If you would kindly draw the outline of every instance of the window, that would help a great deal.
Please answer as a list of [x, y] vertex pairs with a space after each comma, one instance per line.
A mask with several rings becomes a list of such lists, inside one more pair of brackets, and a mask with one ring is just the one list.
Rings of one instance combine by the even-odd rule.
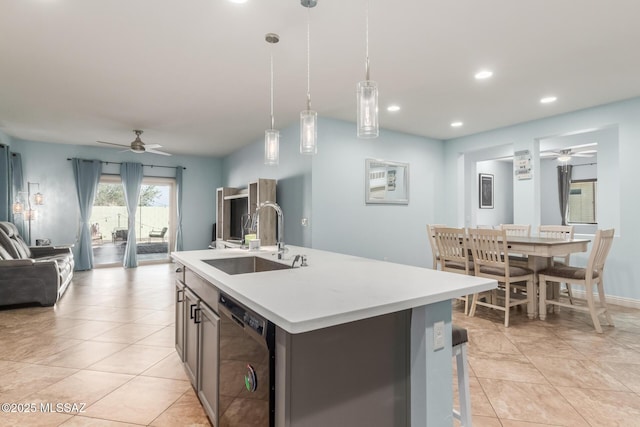
[[597, 220], [596, 213], [597, 189], [597, 179], [591, 179], [589, 180], [580, 180], [572, 181], [570, 187], [568, 213], [568, 222], [578, 224], [596, 224]]
[[[142, 263], [156, 261], [168, 261], [173, 235], [168, 231], [173, 229], [175, 206], [175, 178], [166, 178], [144, 177], [142, 182], [136, 215], [136, 234], [138, 261]], [[123, 187], [119, 175], [103, 175], [99, 183], [90, 221], [95, 265], [111, 265], [123, 263], [124, 252], [128, 236], [128, 214], [124, 197]]]

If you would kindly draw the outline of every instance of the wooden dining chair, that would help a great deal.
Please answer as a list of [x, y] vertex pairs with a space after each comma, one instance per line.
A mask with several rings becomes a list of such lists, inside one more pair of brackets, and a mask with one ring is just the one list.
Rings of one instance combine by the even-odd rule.
[[511, 236], [515, 236], [530, 237], [531, 233], [531, 225], [511, 224], [500, 224], [500, 229], [506, 231], [506, 235]]
[[427, 224], [427, 233], [432, 254], [433, 264], [433, 269], [436, 270], [438, 269], [439, 261], [440, 261], [437, 246], [435, 239], [435, 233], [434, 229], [437, 227], [446, 227], [446, 224]]
[[[515, 224], [500, 224], [499, 229], [506, 231], [506, 236], [530, 237], [531, 233], [531, 225]], [[510, 264], [523, 267], [527, 267], [528, 263], [528, 256], [521, 254], [510, 254]]]
[[[509, 327], [509, 317], [511, 306], [526, 305], [529, 317], [533, 317], [534, 305], [534, 272], [528, 268], [509, 265], [508, 248], [505, 230], [469, 229], [469, 235], [473, 257], [475, 276], [493, 279], [499, 282], [498, 289], [475, 295], [469, 315], [474, 317], [477, 305], [483, 306], [504, 311], [505, 315], [504, 327]], [[512, 284], [526, 281], [526, 293], [513, 293]], [[481, 299], [490, 297], [486, 302]]]
[[[574, 226], [570, 225], [540, 225], [538, 228], [538, 233], [539, 237], [566, 240], [572, 240], [574, 236]], [[561, 264], [568, 265], [570, 264], [570, 252], [568, 254], [557, 256], [552, 259], [552, 264], [555, 265]], [[571, 285], [568, 283], [563, 283], [564, 287], [564, 291], [568, 296], [570, 304], [573, 304], [573, 299], [571, 291]]]
[[[586, 268], [582, 267], [574, 267], [566, 265], [555, 265], [543, 270], [539, 271], [538, 275], [540, 283], [540, 320], [546, 320], [546, 306], [550, 304], [590, 313], [595, 329], [599, 333], [603, 333], [598, 316], [604, 314], [609, 325], [614, 326], [612, 319], [607, 309], [603, 284], [605, 262], [613, 241], [614, 229], [597, 230]], [[559, 299], [547, 299], [547, 282], [564, 282], [585, 287], [585, 298], [579, 298], [573, 297], [574, 302], [579, 301], [585, 302], [587, 306], [563, 302]], [[597, 308], [594, 299], [594, 290], [598, 291], [599, 305]]]
[[[461, 274], [474, 275], [473, 263], [469, 258], [469, 253], [466, 234], [464, 228], [434, 227], [434, 235], [440, 261], [440, 267], [442, 271], [451, 272]], [[466, 316], [469, 312], [469, 303], [473, 296], [465, 295], [457, 299], [464, 301], [464, 312]]]

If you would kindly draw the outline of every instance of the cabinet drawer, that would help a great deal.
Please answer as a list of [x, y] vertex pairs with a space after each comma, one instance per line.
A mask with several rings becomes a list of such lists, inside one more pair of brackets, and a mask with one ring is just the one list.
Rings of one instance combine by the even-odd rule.
[[177, 262], [175, 264], [175, 276], [176, 280], [184, 283], [185, 277], [185, 267], [181, 263]]
[[185, 269], [185, 285], [189, 288], [203, 301], [212, 309], [216, 312], [218, 311], [218, 305], [219, 293], [217, 289], [204, 279], [189, 269]]

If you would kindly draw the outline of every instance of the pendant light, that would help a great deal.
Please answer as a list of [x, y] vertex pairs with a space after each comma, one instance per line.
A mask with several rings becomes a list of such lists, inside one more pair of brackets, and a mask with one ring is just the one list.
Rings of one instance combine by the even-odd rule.
[[310, 81], [310, 9], [316, 6], [318, 0], [301, 0], [302, 6], [307, 8], [307, 108], [300, 113], [300, 154], [306, 154], [313, 155], [317, 153], [317, 112], [311, 110]]
[[357, 83], [357, 136], [360, 138], [375, 138], [379, 135], [378, 112], [378, 89], [376, 81], [370, 81], [369, 44], [369, 0], [366, 0], [366, 9], [365, 13], [366, 17], [365, 33], [366, 43], [366, 60], [365, 67], [366, 69], [365, 80]]
[[[279, 162], [279, 131], [274, 128], [274, 104], [273, 100], [274, 96], [273, 61], [273, 49], [271, 49], [270, 58], [270, 110], [271, 116], [270, 129], [265, 131], [265, 140], [264, 163], [266, 165], [278, 166]], [[279, 42], [279, 36], [274, 33], [267, 33], [265, 37], [266, 42], [272, 45]]]

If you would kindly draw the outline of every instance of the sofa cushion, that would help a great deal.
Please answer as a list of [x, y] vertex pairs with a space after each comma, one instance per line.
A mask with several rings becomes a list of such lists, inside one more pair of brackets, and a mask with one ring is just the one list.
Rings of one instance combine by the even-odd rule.
[[[33, 256], [29, 247], [19, 234], [17, 227], [13, 223], [7, 222], [0, 222], [0, 231], [3, 231], [9, 240], [8, 245], [4, 240], [0, 240], [0, 244], [15, 258], [23, 259], [28, 258], [32, 258]], [[13, 249], [9, 248], [10, 245]]]
[[[3, 246], [0, 246], [0, 260], [10, 260], [14, 258], [11, 256], [7, 250], [5, 250]], [[1, 234], [1, 230], [0, 232]]]

